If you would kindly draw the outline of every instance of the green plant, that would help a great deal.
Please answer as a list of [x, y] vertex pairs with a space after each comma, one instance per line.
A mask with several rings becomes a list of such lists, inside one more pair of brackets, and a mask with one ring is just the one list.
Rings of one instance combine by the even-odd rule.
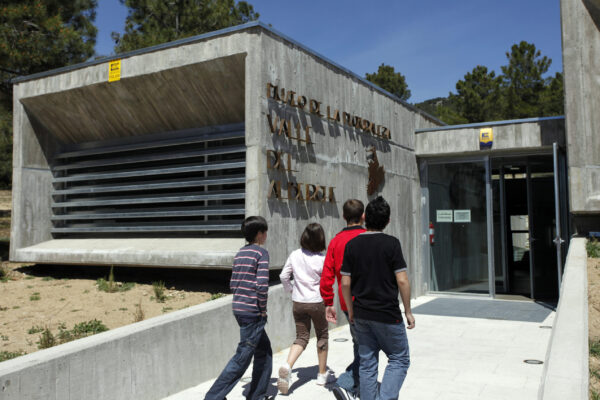
[[52, 347], [57, 344], [57, 341], [55, 337], [52, 333], [49, 328], [45, 328], [39, 338], [38, 342], [35, 342], [38, 344], [38, 348], [40, 349], [44, 349]]
[[161, 303], [166, 301], [165, 288], [165, 284], [162, 280], [157, 282], [153, 282], [153, 288], [155, 296], [157, 302], [161, 302]]
[[210, 298], [210, 300], [214, 300], [225, 296], [225, 295], [226, 294], [218, 292], [220, 293], [213, 293]]
[[42, 298], [41, 297], [39, 292], [36, 292], [32, 294], [29, 299], [31, 300], [29, 301], [38, 301]]
[[138, 304], [136, 304], [136, 309], [133, 315], [134, 317], [134, 322], [139, 322], [145, 319], [145, 315], [143, 310], [142, 307], [142, 301], [141, 298]]
[[588, 240], [586, 244], [586, 248], [588, 256], [588, 257], [593, 258], [600, 258], [600, 242], [593, 238], [589, 240]]
[[32, 276], [31, 276], [27, 276], [23, 279], [27, 280], [31, 280], [36, 278]]
[[8, 341], [9, 339], [10, 338], [6, 335], [0, 335], [0, 337], [2, 340], [3, 341]]
[[40, 326], [32, 326], [32, 327], [28, 329], [27, 333], [30, 334], [34, 334], [38, 333], [43, 332], [44, 328]]
[[29, 289], [33, 288], [33, 286], [31, 285], [27, 285], [26, 288]]
[[600, 340], [590, 340], [589, 345], [589, 354], [595, 357], [600, 357]]
[[590, 399], [593, 400], [600, 400], [600, 394], [593, 389], [590, 388], [590, 395], [591, 393]]
[[0, 362], [6, 361], [10, 359], [18, 357], [22, 355], [26, 354], [26, 353], [20, 350], [15, 352], [4, 351], [0, 351]]
[[162, 310], [163, 313], [165, 313], [169, 311], [171, 311], [174, 309], [171, 307], [163, 307]]
[[9, 271], [7, 267], [3, 264], [0, 267], [0, 281], [2, 282], [6, 282], [8, 281]]
[[45, 276], [47, 277], [43, 277], [42, 280], [43, 281], [51, 281], [56, 279], [50, 276]]
[[112, 265], [109, 274], [108, 279], [100, 278], [97, 280], [97, 284], [98, 290], [103, 291], [108, 293], [121, 292], [127, 291], [133, 288], [135, 284], [132, 282], [121, 283], [114, 280], [114, 269]]

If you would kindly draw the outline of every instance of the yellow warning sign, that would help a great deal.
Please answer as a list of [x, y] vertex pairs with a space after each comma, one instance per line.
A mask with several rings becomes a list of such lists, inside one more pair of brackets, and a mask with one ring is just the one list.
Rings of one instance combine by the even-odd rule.
[[482, 128], [484, 129], [480, 129], [480, 149], [488, 149], [492, 147], [493, 143], [493, 129], [491, 128]]
[[121, 61], [120, 59], [118, 60], [110, 61], [109, 64], [109, 77], [108, 81], [110, 82], [119, 81], [121, 77]]

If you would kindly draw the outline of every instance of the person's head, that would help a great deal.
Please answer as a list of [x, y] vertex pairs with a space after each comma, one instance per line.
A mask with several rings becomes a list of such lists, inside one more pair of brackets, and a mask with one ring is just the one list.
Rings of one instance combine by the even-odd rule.
[[326, 247], [325, 240], [325, 234], [323, 229], [321, 225], [317, 223], [310, 223], [305, 229], [301, 236], [300, 243], [302, 248], [311, 252], [316, 253], [323, 251]]
[[241, 226], [241, 231], [245, 238], [248, 243], [252, 243], [263, 244], [266, 239], [266, 233], [268, 230], [268, 226], [266, 221], [263, 217], [259, 216], [250, 216], [244, 220]]
[[379, 196], [378, 197], [370, 201], [367, 206], [365, 212], [365, 216], [366, 228], [372, 230], [382, 230], [386, 227], [389, 222], [391, 213], [389, 204], [387, 202], [383, 197]]
[[357, 224], [361, 223], [362, 218], [364, 211], [364, 204], [360, 200], [354, 199], [349, 199], [344, 203], [343, 208], [343, 218], [346, 220], [347, 224]]

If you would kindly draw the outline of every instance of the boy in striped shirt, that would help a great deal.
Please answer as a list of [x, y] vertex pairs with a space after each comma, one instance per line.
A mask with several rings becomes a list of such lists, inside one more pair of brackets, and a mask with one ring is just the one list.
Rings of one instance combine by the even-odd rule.
[[272, 371], [272, 353], [270, 341], [264, 328], [267, 321], [267, 303], [269, 276], [269, 255], [266, 249], [261, 247], [266, 241], [268, 227], [265, 218], [258, 216], [252, 216], [245, 219], [241, 228], [243, 235], [249, 244], [241, 248], [234, 259], [230, 287], [233, 294], [232, 306], [234, 315], [240, 327], [240, 340], [236, 353], [228, 363], [207, 394], [204, 400], [223, 400], [242, 377], [254, 356], [252, 380], [247, 396], [247, 400], [265, 399]]

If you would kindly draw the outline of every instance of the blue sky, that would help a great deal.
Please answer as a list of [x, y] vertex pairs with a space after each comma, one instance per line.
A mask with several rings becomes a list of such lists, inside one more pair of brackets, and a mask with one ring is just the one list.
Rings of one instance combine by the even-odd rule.
[[[507, 63], [506, 53], [512, 45], [523, 40], [534, 43], [541, 52], [553, 60], [549, 73], [562, 72], [559, 0], [373, 0], [369, 1], [345, 0], [306, 0], [300, 1], [278, 0], [248, 0], [259, 14], [261, 21], [361, 76], [368, 72], [375, 72], [381, 63], [391, 65], [405, 76], [412, 94], [408, 102], [417, 102], [454, 92], [456, 82], [477, 65], [484, 65], [500, 74], [500, 66]], [[116, 0], [99, 0], [96, 23], [99, 30], [97, 39], [96, 52], [101, 55], [113, 54], [112, 31], [123, 32], [127, 9]]]

